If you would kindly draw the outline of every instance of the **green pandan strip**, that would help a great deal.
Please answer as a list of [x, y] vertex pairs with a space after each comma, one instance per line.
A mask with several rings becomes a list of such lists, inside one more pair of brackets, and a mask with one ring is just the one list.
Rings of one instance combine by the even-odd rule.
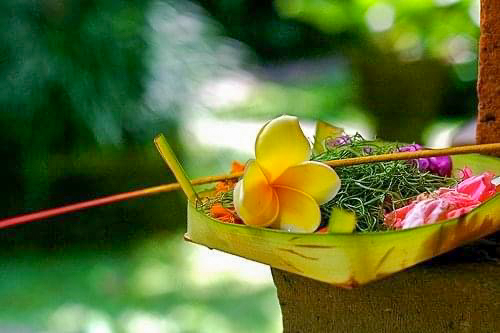
[[195, 190], [192, 185], [186, 173], [176, 157], [172, 149], [166, 140], [163, 134], [159, 134], [154, 140], [156, 146], [160, 154], [172, 172], [173, 172], [183, 191], [186, 195], [189, 201], [195, 201], [198, 197]]
[[[185, 238], [193, 242], [259, 262], [284, 270], [338, 286], [348, 288], [364, 284], [395, 273], [469, 242], [500, 230], [500, 195], [497, 195], [469, 213], [459, 218], [417, 228], [398, 231], [355, 233], [299, 234], [263, 228], [253, 228], [248, 226], [223, 223], [208, 216], [196, 209], [194, 201], [190, 201], [188, 207], [188, 228]], [[455, 167], [470, 166], [475, 173], [487, 171], [500, 175], [500, 159], [472, 154], [452, 157]]]

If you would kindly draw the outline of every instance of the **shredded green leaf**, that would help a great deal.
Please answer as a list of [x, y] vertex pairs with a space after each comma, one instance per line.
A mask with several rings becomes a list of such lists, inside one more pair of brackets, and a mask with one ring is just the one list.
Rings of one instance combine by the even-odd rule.
[[[417, 164], [411, 161], [389, 161], [391, 162], [374, 163], [336, 168], [342, 183], [340, 191], [332, 200], [321, 207], [322, 213], [322, 218], [325, 224], [328, 219], [333, 207], [338, 207], [354, 212], [358, 219], [356, 229], [361, 232], [385, 230], [384, 219], [384, 212], [391, 211], [403, 206], [420, 193], [433, 191], [441, 187], [448, 187], [457, 184], [457, 179], [439, 176], [429, 172], [421, 172], [418, 168]], [[404, 144], [364, 140], [361, 135], [357, 134], [350, 139], [350, 143], [332, 147], [327, 147], [327, 151], [314, 157], [313, 160], [321, 161], [342, 159], [370, 155], [375, 155], [394, 152]]]
[[214, 196], [210, 196], [201, 198], [196, 201], [196, 208], [204, 212], [205, 214], [210, 215], [210, 208], [216, 204], [221, 204], [225, 208], [229, 209], [234, 210], [233, 197], [233, 191], [229, 191], [227, 192], [220, 192]]

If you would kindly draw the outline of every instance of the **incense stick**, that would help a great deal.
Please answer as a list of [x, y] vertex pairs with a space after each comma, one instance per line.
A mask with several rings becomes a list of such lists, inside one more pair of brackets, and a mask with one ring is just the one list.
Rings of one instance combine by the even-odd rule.
[[[171, 183], [118, 194], [112, 195], [59, 207], [26, 214], [0, 220], [0, 229], [14, 226], [20, 224], [32, 222], [93, 207], [100, 206], [123, 201], [134, 198], [142, 197], [179, 190], [182, 187], [177, 183]], [[500, 152], [500, 143], [495, 143], [491, 144], [487, 144], [464, 146], [440, 149], [425, 150], [368, 156], [337, 160], [325, 161], [324, 163], [333, 167], [340, 167], [370, 163], [383, 162], [399, 160], [406, 160], [427, 157], [476, 153], [485, 153]], [[229, 175], [222, 175], [202, 177], [191, 181], [192, 185], [201, 185], [222, 181], [233, 180], [243, 176], [243, 171]]]
[[455, 155], [475, 153], [485, 153], [500, 152], [500, 143], [472, 145], [438, 149], [429, 149], [410, 152], [401, 152], [388, 154], [374, 155], [344, 159], [340, 160], [325, 161], [324, 163], [333, 167], [338, 167], [355, 165], [371, 163], [392, 161], [399, 160], [405, 160], [448, 155]]

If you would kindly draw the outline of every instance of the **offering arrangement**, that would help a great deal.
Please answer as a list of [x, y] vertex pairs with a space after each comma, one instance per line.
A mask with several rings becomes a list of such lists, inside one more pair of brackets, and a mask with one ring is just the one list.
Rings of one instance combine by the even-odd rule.
[[[433, 156], [432, 152], [417, 144], [408, 144], [364, 139], [360, 134], [348, 135], [340, 128], [318, 121], [313, 143], [304, 135], [297, 117], [284, 115], [266, 123], [257, 135], [255, 146], [255, 158], [243, 163], [233, 161], [231, 169], [233, 176], [221, 179], [212, 190], [197, 193], [162, 135], [155, 139], [158, 149], [178, 180], [188, 199], [188, 224], [186, 240], [264, 263], [277, 268], [342, 287], [351, 288], [382, 278], [496, 231], [500, 230], [500, 201], [498, 179], [494, 176], [500, 173], [500, 159], [476, 154], [446, 156]], [[417, 158], [401, 159], [402, 153], [416, 153]], [[360, 161], [351, 165], [332, 167], [356, 159]], [[383, 157], [384, 162], [375, 162]]]

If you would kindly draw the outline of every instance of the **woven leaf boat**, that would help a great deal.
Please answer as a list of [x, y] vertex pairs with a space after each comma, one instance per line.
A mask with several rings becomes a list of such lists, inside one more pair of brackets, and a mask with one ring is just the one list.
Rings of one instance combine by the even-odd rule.
[[[224, 223], [207, 215], [196, 207], [196, 201], [198, 197], [210, 196], [210, 191], [197, 193], [165, 140], [160, 136], [156, 141], [157, 146], [181, 185], [188, 198], [186, 240], [268, 265], [272, 267], [345, 288], [356, 287], [388, 276], [436, 256], [500, 230], [500, 194], [496, 195], [468, 213], [458, 218], [410, 229], [394, 231], [351, 233], [295, 233], [271, 229]], [[451, 156], [455, 172], [467, 165], [475, 174], [488, 171], [498, 175], [500, 171], [500, 158], [474, 154]]]

